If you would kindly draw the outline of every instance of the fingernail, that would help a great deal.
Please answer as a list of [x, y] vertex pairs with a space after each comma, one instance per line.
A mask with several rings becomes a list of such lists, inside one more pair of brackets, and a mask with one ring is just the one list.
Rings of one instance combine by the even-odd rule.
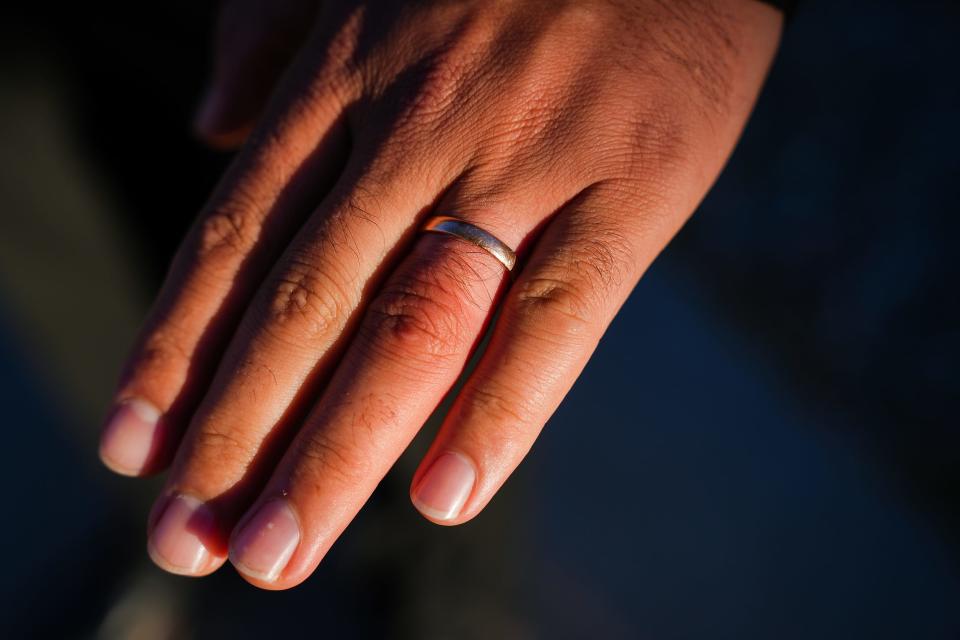
[[460, 513], [473, 488], [476, 478], [476, 473], [473, 466], [465, 456], [448, 451], [434, 461], [416, 487], [411, 496], [415, 507], [426, 516], [434, 520], [445, 521], [455, 519]]
[[300, 541], [300, 533], [299, 524], [287, 501], [283, 499], [276, 499], [262, 505], [256, 513], [244, 524], [231, 541], [230, 556], [231, 562], [244, 574], [270, 582], [275, 581], [290, 560]]
[[151, 533], [148, 545], [149, 554], [156, 564], [170, 572], [183, 575], [195, 575], [205, 569], [211, 557], [208, 545], [215, 534], [215, 519], [209, 508], [197, 499], [183, 495], [176, 495], [170, 498], [167, 506]]
[[137, 475], [147, 467], [155, 447], [157, 427], [161, 412], [150, 403], [136, 398], [122, 402], [115, 407], [102, 433], [99, 452], [104, 463], [113, 470], [124, 475]]

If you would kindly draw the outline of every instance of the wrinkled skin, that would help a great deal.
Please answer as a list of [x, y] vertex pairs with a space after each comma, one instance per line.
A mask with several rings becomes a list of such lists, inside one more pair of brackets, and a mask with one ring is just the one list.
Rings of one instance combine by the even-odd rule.
[[[219, 146], [244, 145], [185, 239], [123, 375], [100, 448], [103, 461], [122, 474], [145, 475], [172, 466], [149, 522], [151, 556], [164, 569], [190, 575], [208, 575], [229, 558], [248, 581], [268, 589], [294, 587], [311, 573], [461, 373], [495, 309], [500, 309], [488, 347], [464, 386], [412, 481], [411, 498], [424, 516], [441, 524], [459, 524], [477, 516], [514, 470], [581, 371], [606, 328], [642, 274], [696, 207], [726, 161], [748, 116], [776, 48], [782, 21], [778, 11], [753, 0], [630, 0], [407, 2], [380, 0], [318, 3], [237, 0], [225, 6], [212, 90], [195, 124], [201, 136]], [[511, 277], [493, 256], [454, 236], [417, 232], [426, 216], [447, 213], [483, 228], [516, 249], [521, 259]], [[591, 472], [590, 461], [570, 460], [571, 469]], [[616, 446], [616, 433], [590, 433]]]

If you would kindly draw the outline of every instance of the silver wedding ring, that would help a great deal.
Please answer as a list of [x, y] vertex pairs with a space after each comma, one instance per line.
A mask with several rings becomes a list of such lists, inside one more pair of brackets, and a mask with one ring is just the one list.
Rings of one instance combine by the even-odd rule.
[[450, 216], [434, 216], [427, 220], [421, 231], [448, 234], [469, 242], [483, 249], [504, 265], [511, 272], [516, 263], [516, 254], [510, 247], [493, 235], [474, 225]]

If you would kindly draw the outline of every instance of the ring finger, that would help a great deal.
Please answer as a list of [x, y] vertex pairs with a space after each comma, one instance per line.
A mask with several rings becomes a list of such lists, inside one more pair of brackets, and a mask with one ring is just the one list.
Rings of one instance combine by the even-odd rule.
[[[247, 512], [231, 538], [231, 560], [248, 581], [266, 588], [287, 588], [305, 579], [364, 503], [422, 425], [455, 383], [491, 314], [507, 272], [496, 256], [461, 238], [443, 234], [423, 234], [371, 302], [357, 332], [333, 378], [257, 501]], [[454, 212], [459, 219], [472, 222], [511, 246], [520, 245], [563, 200], [514, 191], [505, 200], [524, 213], [517, 217], [500, 216], [489, 201], [482, 210], [478, 203], [449, 198], [437, 209], [441, 213]]]

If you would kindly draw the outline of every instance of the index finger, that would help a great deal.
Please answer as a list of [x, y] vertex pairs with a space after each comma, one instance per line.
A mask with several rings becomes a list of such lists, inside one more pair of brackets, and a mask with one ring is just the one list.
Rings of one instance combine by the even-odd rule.
[[[112, 408], [101, 437], [100, 457], [107, 466], [123, 475], [142, 475], [158, 471], [168, 464], [179, 438], [239, 320], [239, 316], [264, 274], [302, 221], [337, 178], [348, 151], [348, 135], [344, 112], [350, 84], [332, 59], [319, 74], [316, 70], [316, 52], [306, 51], [286, 84], [291, 87], [266, 117], [260, 134], [255, 134], [221, 182], [179, 249], [160, 293], [144, 325], [121, 378]], [[323, 87], [322, 91], [293, 92], [292, 88], [304, 86], [304, 78]]]

